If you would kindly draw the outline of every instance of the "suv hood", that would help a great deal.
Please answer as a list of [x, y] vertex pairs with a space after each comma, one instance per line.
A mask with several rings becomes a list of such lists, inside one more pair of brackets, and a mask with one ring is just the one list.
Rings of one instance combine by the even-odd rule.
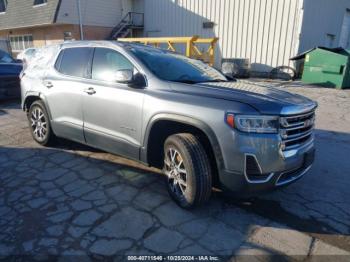
[[228, 100], [247, 104], [253, 107], [262, 114], [273, 115], [289, 115], [303, 113], [314, 109], [317, 107], [317, 103], [305, 97], [271, 87], [267, 87], [247, 82], [217, 82], [213, 83], [209, 82], [210, 83], [203, 83], [190, 85], [186, 84], [173, 83], [171, 87], [174, 91], [184, 93], [200, 96], [212, 97], [212, 98]]

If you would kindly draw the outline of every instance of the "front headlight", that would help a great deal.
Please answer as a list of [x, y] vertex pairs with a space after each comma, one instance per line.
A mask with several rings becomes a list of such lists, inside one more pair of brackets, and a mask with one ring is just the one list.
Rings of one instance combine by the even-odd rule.
[[255, 116], [243, 115], [239, 115], [227, 114], [234, 118], [234, 127], [243, 132], [258, 133], [278, 133], [279, 123], [279, 117], [275, 116]]

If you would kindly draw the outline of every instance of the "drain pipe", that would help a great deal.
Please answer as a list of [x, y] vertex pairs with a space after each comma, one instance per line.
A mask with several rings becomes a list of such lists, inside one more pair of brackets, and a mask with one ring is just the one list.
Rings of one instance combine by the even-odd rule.
[[79, 0], [77, 0], [78, 17], [79, 19], [80, 35], [80, 39], [83, 40], [84, 40], [83, 26], [82, 22], [81, 9], [81, 1]]

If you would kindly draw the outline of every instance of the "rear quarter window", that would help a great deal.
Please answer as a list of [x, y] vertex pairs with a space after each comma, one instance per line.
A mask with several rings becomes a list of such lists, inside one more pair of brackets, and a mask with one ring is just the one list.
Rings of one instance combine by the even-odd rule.
[[56, 61], [55, 66], [56, 70], [65, 75], [73, 76], [77, 77], [86, 78], [90, 78], [91, 65], [91, 61], [93, 53], [93, 48], [69, 48], [62, 50]]
[[61, 51], [55, 63], [55, 69], [58, 71], [60, 71], [60, 67], [62, 59], [64, 53], [64, 49], [63, 51]]
[[60, 46], [58, 45], [50, 45], [52, 46], [48, 46], [38, 49], [37, 49], [25, 70], [27, 75], [34, 74], [32, 75], [36, 77], [40, 75], [37, 75], [44, 72], [54, 63], [55, 59], [55, 58], [60, 50]]

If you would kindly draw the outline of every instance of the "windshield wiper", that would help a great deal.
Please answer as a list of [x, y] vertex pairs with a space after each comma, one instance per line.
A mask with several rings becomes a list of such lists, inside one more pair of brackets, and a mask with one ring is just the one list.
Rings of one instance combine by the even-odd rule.
[[197, 82], [198, 83], [203, 83], [218, 82], [229, 82], [227, 80], [219, 79], [211, 79], [213, 80], [208, 80]]
[[183, 79], [185, 80], [173, 80], [171, 81], [176, 82], [190, 84], [198, 84], [202, 83], [219, 82], [228, 82], [227, 80], [219, 79], [205, 80], [201, 81], [197, 81], [188, 79]]
[[200, 83], [198, 81], [190, 80], [171, 80], [174, 82], [183, 83], [189, 84], [193, 84]]

